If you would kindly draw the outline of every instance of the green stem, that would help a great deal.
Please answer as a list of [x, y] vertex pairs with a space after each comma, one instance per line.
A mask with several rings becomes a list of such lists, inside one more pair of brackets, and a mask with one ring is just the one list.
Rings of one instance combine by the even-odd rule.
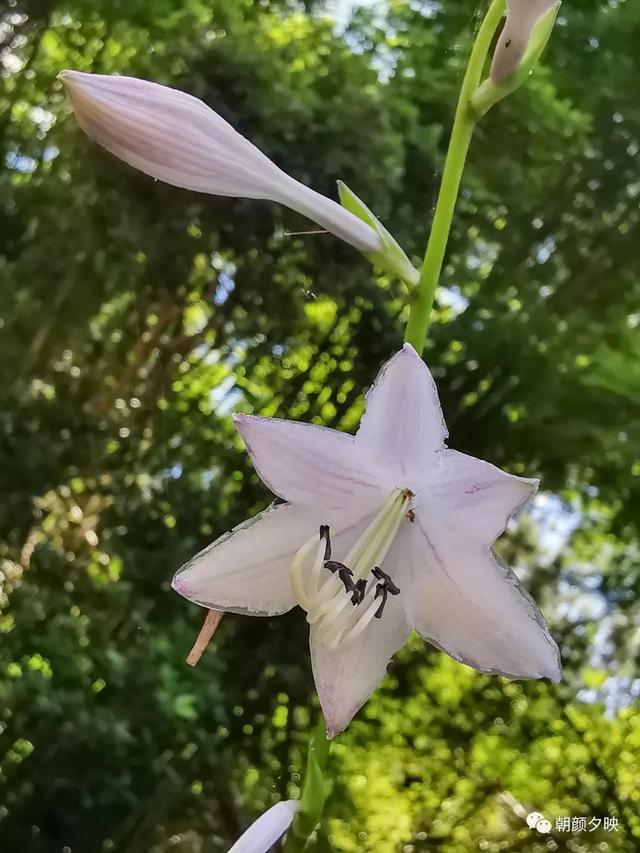
[[283, 853], [300, 853], [308, 847], [309, 838], [319, 825], [323, 814], [326, 801], [330, 793], [332, 785], [326, 774], [331, 742], [326, 738], [324, 720], [321, 720], [310, 736], [305, 777], [300, 800], [300, 807], [283, 846]]
[[436, 291], [439, 281], [467, 154], [478, 116], [471, 107], [471, 98], [480, 83], [486, 59], [490, 49], [493, 37], [502, 18], [506, 0], [493, 0], [480, 27], [472, 50], [460, 93], [431, 230], [415, 299], [411, 307], [406, 330], [405, 340], [421, 354], [426, 341]]

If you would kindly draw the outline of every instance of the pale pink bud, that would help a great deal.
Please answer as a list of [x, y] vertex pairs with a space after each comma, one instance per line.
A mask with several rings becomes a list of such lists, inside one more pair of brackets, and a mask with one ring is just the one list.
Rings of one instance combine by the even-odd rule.
[[526, 52], [534, 29], [537, 23], [552, 7], [560, 5], [558, 0], [507, 0], [507, 15], [506, 22], [496, 46], [491, 71], [491, 77], [496, 84], [509, 77], [517, 71]]
[[60, 76], [69, 93], [78, 122], [88, 135], [117, 157], [150, 176], [175, 186], [219, 196], [241, 197], [276, 201], [294, 209], [365, 253], [380, 251], [381, 242], [374, 230], [337, 203], [305, 186], [285, 173], [227, 122], [200, 100], [181, 91], [137, 78], [64, 71]]

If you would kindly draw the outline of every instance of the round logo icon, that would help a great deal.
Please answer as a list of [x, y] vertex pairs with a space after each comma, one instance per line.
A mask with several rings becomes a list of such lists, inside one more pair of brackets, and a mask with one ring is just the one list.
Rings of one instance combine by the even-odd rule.
[[531, 812], [533, 813], [528, 814], [526, 820], [528, 826], [532, 829], [536, 828], [538, 822], [543, 821], [545, 816], [540, 813], [536, 812]]
[[537, 822], [535, 826], [536, 830], [542, 834], [548, 834], [551, 830], [551, 823], [547, 820], [543, 818]]

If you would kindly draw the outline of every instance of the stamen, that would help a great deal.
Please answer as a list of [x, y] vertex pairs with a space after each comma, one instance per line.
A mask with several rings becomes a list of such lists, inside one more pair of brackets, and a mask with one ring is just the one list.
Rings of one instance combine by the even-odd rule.
[[314, 541], [310, 540], [296, 553], [291, 567], [290, 574], [294, 595], [298, 603], [303, 609], [308, 610], [310, 606], [311, 602], [304, 589], [301, 575], [303, 563], [313, 547]]
[[[331, 543], [329, 526], [322, 524], [319, 529], [319, 543], [311, 573], [310, 584], [310, 589], [317, 589], [321, 579], [322, 568], [325, 562], [329, 560], [331, 556]], [[324, 539], [324, 548], [321, 547]]]
[[324, 642], [329, 643], [332, 638], [337, 638], [338, 642], [342, 639], [343, 633], [343, 628], [341, 623], [344, 621], [345, 608], [348, 606], [351, 612], [350, 601], [343, 596], [336, 604], [329, 613], [326, 614], [318, 627], [321, 633], [321, 636]]
[[350, 569], [346, 567], [344, 567], [337, 572], [344, 585], [347, 592], [355, 592], [356, 587], [352, 579], [352, 573]]
[[345, 564], [338, 561], [329, 560], [324, 563], [324, 567], [333, 573], [335, 573], [340, 570], [347, 568]]
[[323, 562], [328, 561], [331, 557], [331, 548], [330, 527], [327, 525], [321, 525], [319, 531], [320, 540], [325, 539], [325, 549], [324, 553]]
[[342, 563], [332, 560], [325, 562], [325, 568], [329, 569], [332, 573], [336, 573], [342, 581], [347, 592], [353, 592], [356, 598], [358, 585], [353, 583], [352, 576], [353, 574], [350, 568]]
[[[304, 544], [295, 555], [291, 568], [291, 579], [293, 591], [298, 604], [307, 612], [307, 620], [315, 629], [317, 640], [331, 650], [341, 643], [350, 642], [361, 634], [374, 618], [380, 619], [384, 611], [389, 595], [399, 595], [400, 589], [381, 567], [403, 520], [410, 520], [412, 493], [409, 489], [396, 489], [391, 494], [380, 511], [355, 543], [343, 561], [331, 558], [333, 549], [329, 525], [321, 524], [317, 534]], [[329, 570], [327, 574], [323, 573], [322, 568]]]
[[367, 581], [363, 579], [361, 579], [356, 582], [355, 586], [355, 590], [353, 595], [351, 599], [352, 604], [355, 605], [361, 604], [363, 600], [366, 593]]
[[382, 594], [382, 600], [375, 614], [374, 613], [374, 618], [380, 619], [387, 601], [388, 591], [386, 586], [382, 584], [378, 584], [376, 588], [376, 599]]
[[307, 621], [312, 624], [322, 617], [332, 609], [335, 602], [342, 601], [344, 597], [344, 589], [337, 577], [331, 576], [328, 580], [319, 590], [315, 600], [313, 601], [310, 609], [308, 610]]
[[346, 641], [351, 642], [361, 634], [374, 617], [377, 607], [375, 598], [368, 603], [364, 611], [360, 608], [354, 609], [350, 612], [356, 617], [355, 621], [350, 620], [341, 637], [336, 638], [328, 648], [334, 648], [342, 641]]
[[384, 581], [384, 585], [392, 595], [397, 595], [400, 591], [398, 587], [394, 584], [390, 576], [386, 573], [379, 567], [375, 567], [371, 572], [374, 577], [379, 580]]

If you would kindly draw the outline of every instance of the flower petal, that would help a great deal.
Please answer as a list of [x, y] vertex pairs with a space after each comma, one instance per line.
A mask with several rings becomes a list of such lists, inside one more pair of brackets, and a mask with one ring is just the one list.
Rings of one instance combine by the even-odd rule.
[[374, 230], [336, 202], [303, 185], [284, 172], [261, 151], [202, 101], [181, 91], [144, 80], [124, 76], [91, 74], [64, 70], [60, 76], [70, 95], [78, 123], [89, 136], [117, 157], [150, 176], [175, 186], [215, 195], [273, 200], [284, 204], [310, 218], [363, 252], [376, 252], [382, 248], [382, 242]]
[[327, 735], [332, 738], [346, 728], [356, 713], [366, 702], [383, 679], [390, 659], [406, 642], [411, 630], [401, 597], [405, 591], [405, 582], [410, 578], [397, 561], [398, 551], [395, 542], [383, 566], [401, 588], [401, 596], [389, 598], [381, 619], [373, 619], [359, 637], [331, 651], [317, 641], [312, 625], [310, 637], [311, 656], [314, 679], [327, 727]]
[[446, 511], [446, 524], [481, 544], [491, 545], [505, 529], [509, 520], [535, 493], [539, 484], [538, 480], [518, 477], [507, 473], [487, 462], [447, 448], [441, 456], [437, 471], [419, 492], [418, 501], [430, 518], [433, 513]]
[[443, 527], [437, 518], [430, 517], [428, 530], [418, 508], [415, 524], [401, 533], [406, 556], [412, 575], [412, 594], [406, 599], [409, 618], [418, 631], [430, 642], [456, 659], [486, 673], [499, 674], [514, 678], [536, 678], [547, 677], [556, 682], [560, 677], [559, 652], [536, 605], [512, 571], [500, 563], [492, 552], [465, 538], [464, 531]]
[[227, 853], [267, 853], [276, 842], [283, 836], [290, 826], [299, 807], [299, 803], [296, 799], [279, 802], [266, 811], [253, 823], [230, 849]]
[[315, 506], [309, 507], [287, 504], [274, 505], [225, 534], [198, 554], [177, 572], [172, 583], [173, 588], [187, 599], [210, 609], [265, 616], [281, 614], [291, 609], [296, 603], [290, 581], [291, 564], [297, 551], [319, 532], [320, 524], [329, 526], [336, 553], [346, 553], [371, 520], [371, 513], [362, 502], [355, 502], [350, 506], [331, 511]]
[[[427, 367], [411, 345], [405, 344], [403, 348], [384, 365], [366, 397], [366, 410], [356, 437], [356, 443], [364, 447], [376, 458], [379, 454], [393, 462], [398, 475], [409, 476], [414, 472], [427, 470], [436, 463], [435, 452], [443, 449], [447, 433], [434, 381]], [[396, 486], [413, 486], [412, 482], [396, 482]]]
[[383, 475], [378, 466], [356, 445], [353, 436], [334, 430], [282, 419], [235, 415], [234, 422], [244, 441], [257, 473], [273, 493], [290, 502], [327, 509], [347, 507], [357, 501], [363, 509], [362, 516], [369, 509], [380, 509], [388, 495]]
[[507, 0], [507, 16], [505, 24], [497, 43], [491, 69], [491, 77], [495, 82], [499, 82], [509, 77], [517, 71], [526, 51], [533, 31], [536, 24], [545, 13], [553, 7], [559, 4], [558, 0]]
[[284, 613], [296, 605], [290, 582], [289, 570], [294, 554], [311, 535], [317, 523], [310, 512], [290, 505], [272, 506], [218, 539], [198, 554], [176, 573], [172, 585], [175, 590], [189, 600], [212, 609], [261, 615], [272, 615]]

